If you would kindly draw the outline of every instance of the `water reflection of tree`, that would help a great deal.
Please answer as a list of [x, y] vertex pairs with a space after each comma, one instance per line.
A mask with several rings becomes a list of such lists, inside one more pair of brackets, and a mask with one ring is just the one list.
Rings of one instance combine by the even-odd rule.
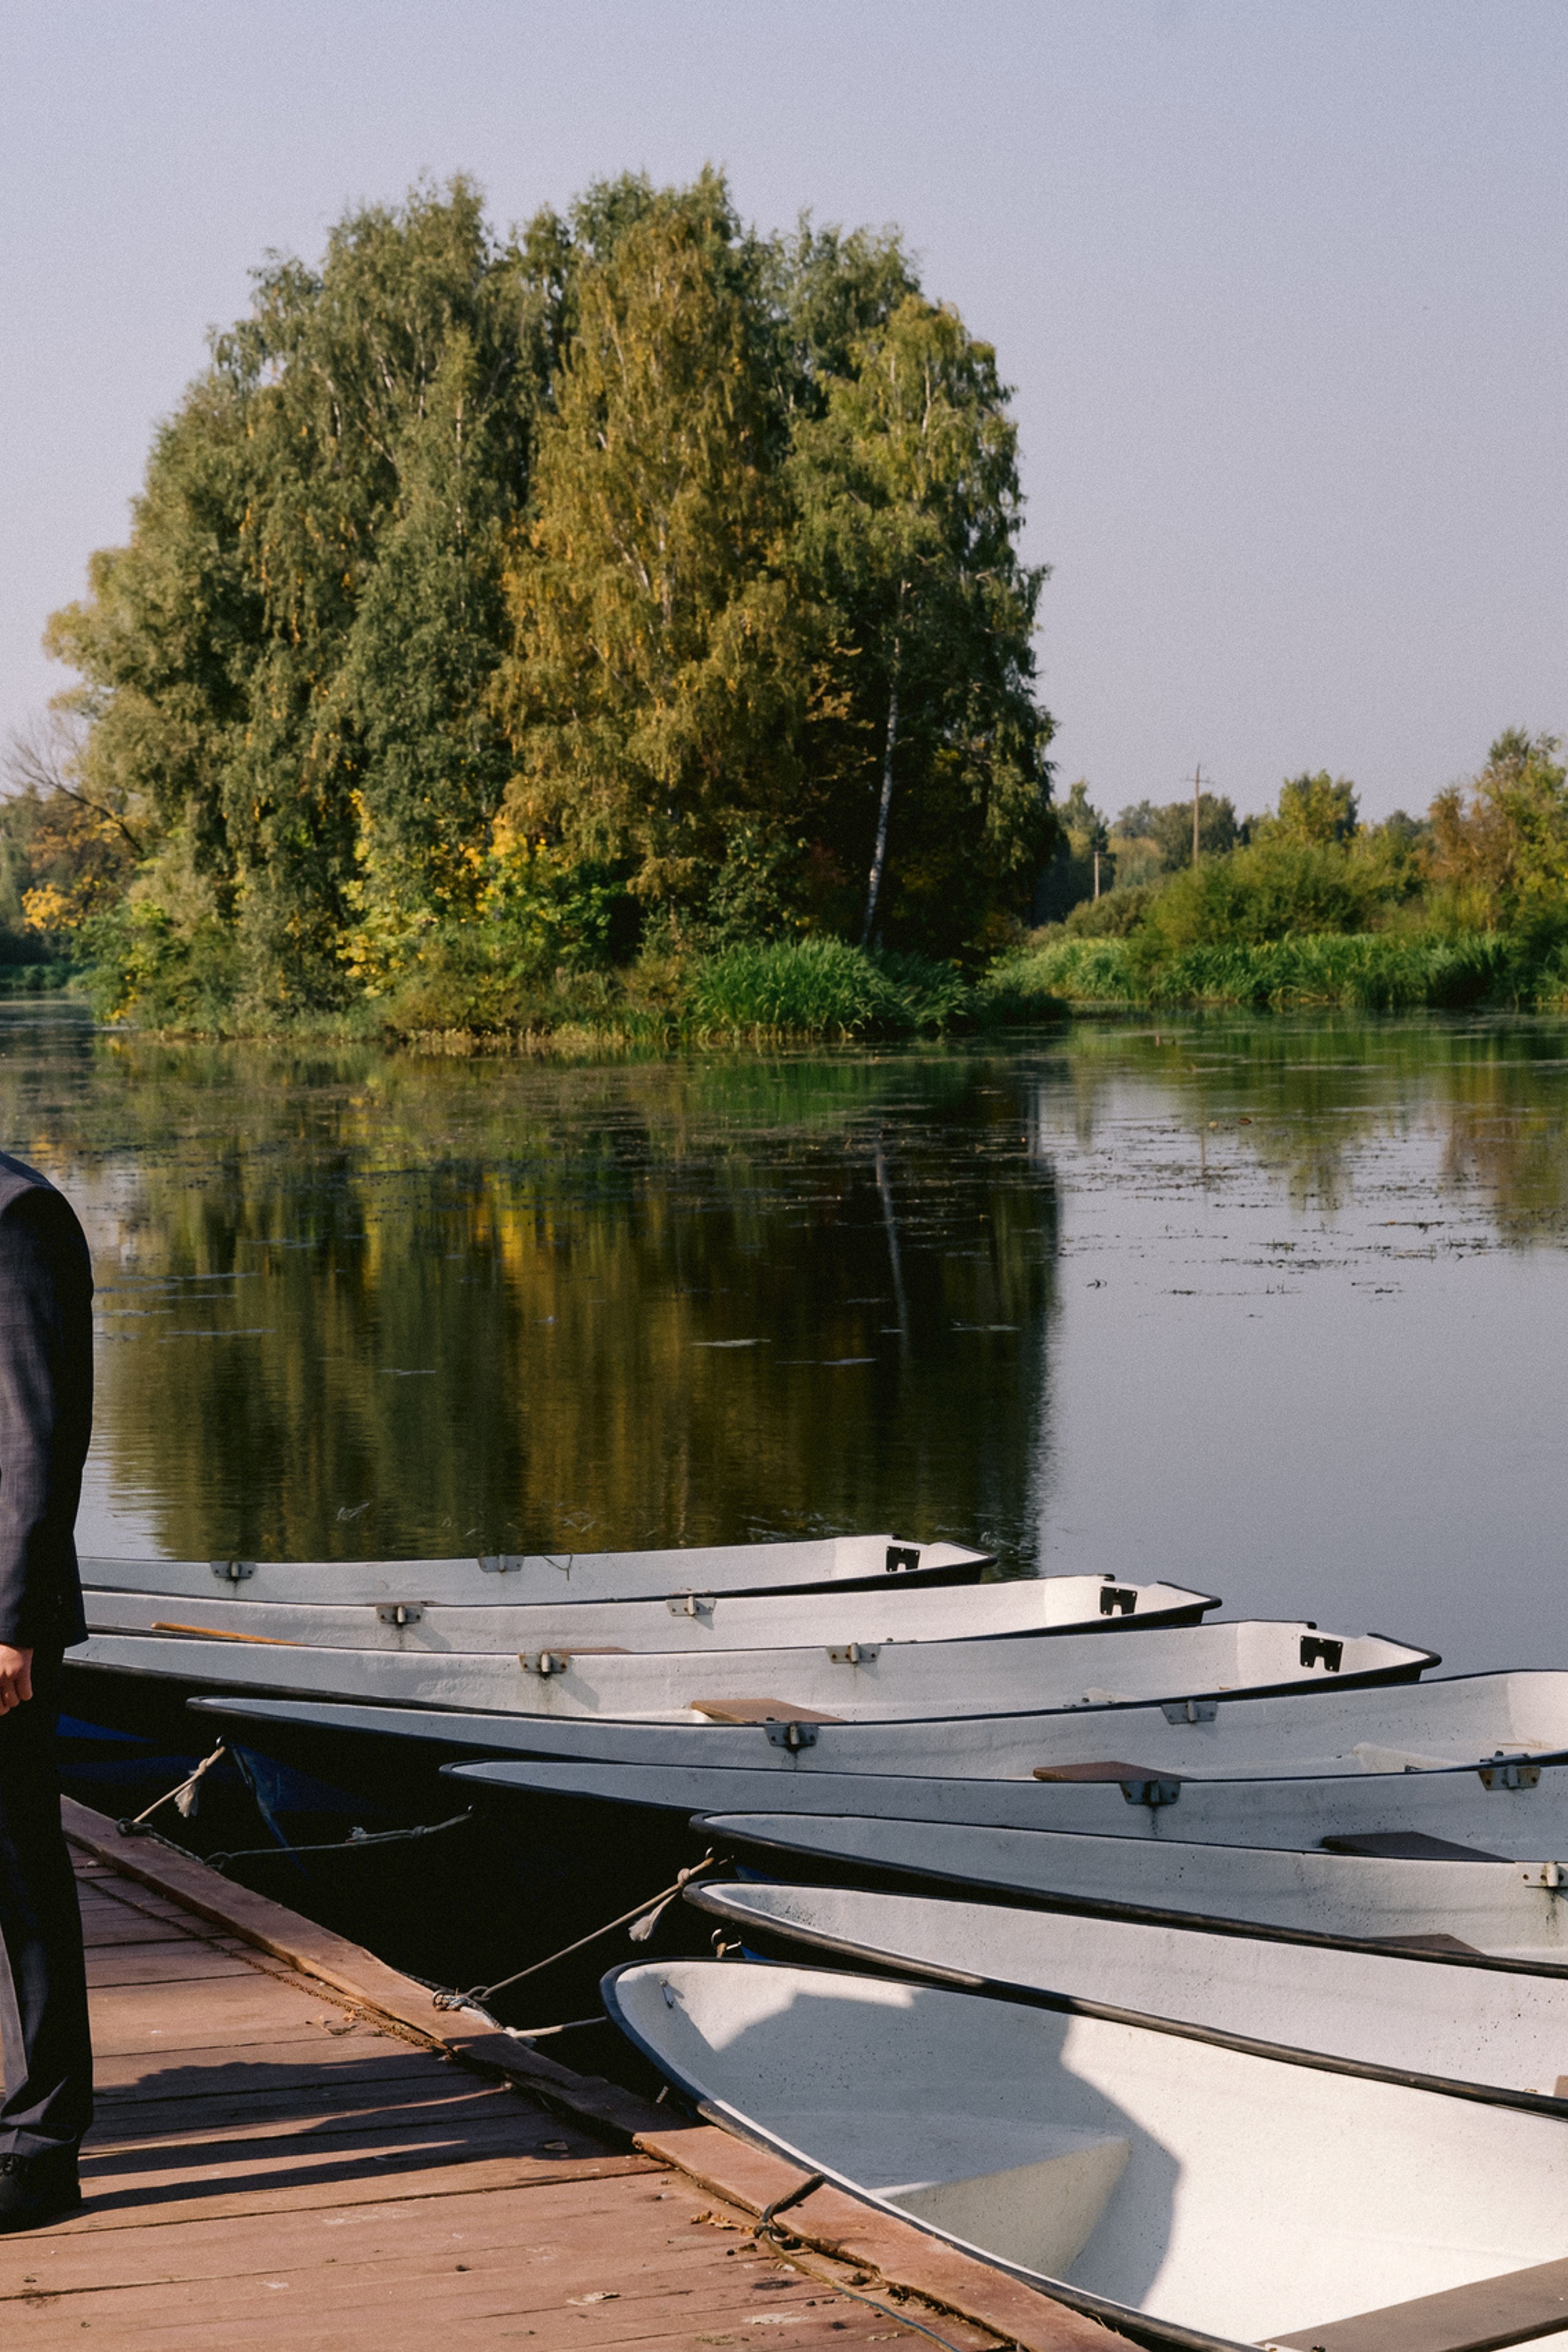
[[1195, 1166], [1203, 1137], [1211, 1177], [1221, 1168], [1210, 1123], [1226, 1138], [1224, 1151], [1233, 1165], [1237, 1152], [1279, 1179], [1294, 1202], [1335, 1213], [1354, 1192], [1356, 1163], [1371, 1145], [1427, 1127], [1442, 1139], [1439, 1183], [1477, 1195], [1502, 1237], [1524, 1242], [1568, 1224], [1568, 1139], [1562, 1109], [1565, 1032], [1556, 1021], [1415, 1018], [1375, 1022], [1352, 1016], [1250, 1019], [1219, 1015], [1074, 1030], [1051, 1076], [1069, 1079], [1077, 1140], [1088, 1148], [1112, 1097], [1132, 1079], [1146, 1097], [1152, 1088], [1192, 1137]]
[[1056, 1218], [1049, 1179], [1027, 1157], [1012, 1088], [984, 1060], [916, 1055], [584, 1070], [132, 1045], [80, 1051], [68, 1084], [57, 1056], [0, 1060], [8, 1133], [68, 1181], [90, 1213], [103, 1288], [100, 1422], [118, 1480], [144, 1497], [174, 1553], [350, 1556], [533, 1546], [594, 1548], [889, 1524], [922, 1535], [990, 1533], [1028, 1555]]
[[1500, 1238], [1516, 1244], [1559, 1238], [1568, 1230], [1568, 1129], [1560, 1111], [1504, 1101], [1491, 1104], [1467, 1102], [1454, 1108], [1445, 1142], [1440, 1177], [1444, 1187], [1484, 1193]]

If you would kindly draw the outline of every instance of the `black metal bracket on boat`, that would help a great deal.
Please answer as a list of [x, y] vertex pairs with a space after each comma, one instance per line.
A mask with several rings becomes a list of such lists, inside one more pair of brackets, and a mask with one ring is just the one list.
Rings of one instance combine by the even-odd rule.
[[1168, 1722], [1173, 1725], [1205, 1723], [1216, 1720], [1218, 1702], [1211, 1699], [1180, 1698], [1161, 1703], [1162, 1711]]
[[1343, 1643], [1342, 1640], [1314, 1634], [1302, 1634], [1300, 1645], [1300, 1663], [1304, 1669], [1321, 1663], [1329, 1673], [1338, 1673], [1342, 1667]]
[[536, 1653], [519, 1653], [519, 1662], [524, 1671], [547, 1678], [570, 1669], [573, 1655], [569, 1651], [545, 1649]]
[[1496, 1759], [1479, 1767], [1479, 1776], [1484, 1788], [1490, 1790], [1516, 1790], [1534, 1789], [1540, 1784], [1541, 1764], [1516, 1759], [1504, 1759], [1500, 1755]]
[[414, 1624], [421, 1621], [423, 1611], [421, 1604], [397, 1602], [376, 1605], [377, 1621], [387, 1625], [401, 1626]]
[[1100, 1591], [1099, 1604], [1100, 1615], [1108, 1617], [1117, 1614], [1127, 1615], [1136, 1612], [1137, 1594], [1135, 1591], [1108, 1583]]
[[1124, 1779], [1120, 1784], [1124, 1799], [1130, 1803], [1142, 1803], [1152, 1809], [1176, 1802], [1180, 1797], [1181, 1783], [1178, 1778]]
[[792, 1720], [784, 1722], [768, 1723], [763, 1726], [769, 1743], [795, 1753], [815, 1745], [817, 1738], [817, 1727], [810, 1723]]
[[212, 1574], [220, 1580], [236, 1583], [253, 1578], [257, 1563], [237, 1559], [213, 1560], [210, 1564]]
[[921, 1554], [918, 1547], [907, 1547], [889, 1546], [886, 1551], [885, 1565], [886, 1571], [890, 1574], [918, 1570]]

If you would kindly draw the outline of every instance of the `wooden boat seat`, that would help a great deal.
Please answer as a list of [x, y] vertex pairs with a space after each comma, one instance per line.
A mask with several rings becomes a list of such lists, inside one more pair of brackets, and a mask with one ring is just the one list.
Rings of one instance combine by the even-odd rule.
[[844, 1722], [846, 1718], [773, 1697], [747, 1697], [721, 1698], [703, 1697], [686, 1702], [691, 1710], [719, 1723], [732, 1725], [751, 1725], [795, 1722], [826, 1724]]
[[1415, 1771], [1455, 1769], [1457, 1759], [1401, 1748], [1394, 1748], [1370, 1741], [1356, 1742], [1351, 1752], [1364, 1770], [1374, 1773], [1400, 1774]]
[[1568, 2260], [1556, 2260], [1265, 2341], [1270, 2352], [1491, 2352], [1491, 2347], [1523, 2344], [1568, 2325]]
[[1396, 1832], [1324, 1836], [1320, 1842], [1321, 1848], [1333, 1853], [1373, 1858], [1479, 1862], [1494, 1862], [1507, 1857], [1418, 1832]]
[[1182, 1776], [1164, 1768], [1151, 1768], [1116, 1760], [1099, 1760], [1035, 1767], [1032, 1777], [1042, 1781], [1078, 1781], [1122, 1783], [1126, 1781], [1178, 1780]]
[[791, 2114], [787, 2126], [794, 2144], [817, 2150], [834, 2168], [912, 2216], [1027, 2266], [1058, 2276], [1077, 2259], [1104, 2214], [1131, 2154], [1131, 2139], [1116, 2131], [1049, 2122], [1008, 2122], [949, 2108], [922, 2118], [907, 2117], [900, 2133], [889, 2134], [888, 2115], [833, 2111]]

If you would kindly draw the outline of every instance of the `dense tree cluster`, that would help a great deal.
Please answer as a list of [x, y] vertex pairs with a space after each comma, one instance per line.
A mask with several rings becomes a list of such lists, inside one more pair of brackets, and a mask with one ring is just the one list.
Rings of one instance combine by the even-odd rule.
[[622, 178], [500, 240], [466, 182], [344, 220], [318, 268], [276, 258], [258, 275], [251, 315], [214, 340], [211, 363], [157, 436], [129, 544], [94, 557], [87, 598], [53, 617], [49, 644], [82, 681], [64, 700], [81, 734], [56, 781], [99, 845], [92, 889], [38, 882], [34, 920], [80, 939], [125, 1006], [163, 1020], [331, 1010], [441, 970], [517, 978], [669, 947], [821, 932], [950, 956], [1021, 915], [1052, 838], [1047, 716], [1036, 698], [1030, 641], [1043, 572], [1022, 562], [1016, 435], [992, 351], [924, 294], [897, 236], [814, 230], [765, 239], [743, 228], [719, 176], [678, 190]]

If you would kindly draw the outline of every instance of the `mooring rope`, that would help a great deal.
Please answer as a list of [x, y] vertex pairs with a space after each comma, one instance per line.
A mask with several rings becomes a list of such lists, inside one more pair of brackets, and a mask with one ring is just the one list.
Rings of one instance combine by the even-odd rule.
[[435, 1824], [421, 1824], [401, 1829], [374, 1832], [354, 1829], [346, 1840], [295, 1846], [285, 1842], [265, 1848], [215, 1853], [201, 1857], [212, 1866], [226, 1872], [229, 1864], [241, 1860], [288, 1857], [358, 1850], [436, 1835], [462, 1825], [475, 1818], [471, 1808], [461, 1814]]
[[[431, 1836], [464, 1824], [474, 1818], [472, 1808], [444, 1822], [382, 1832], [368, 1832], [355, 1827], [345, 1840], [303, 1845], [292, 1845], [277, 1832], [275, 1843], [262, 1849], [245, 1849], [197, 1857], [223, 1873], [237, 1861], [357, 1850]], [[183, 1819], [190, 1820], [198, 1809], [199, 1785], [206, 1773], [230, 1752], [226, 1740], [220, 1740], [215, 1749], [196, 1765], [193, 1771], [136, 1816], [120, 1820], [116, 1826], [121, 1835], [147, 1835], [180, 1853], [190, 1852], [145, 1827], [152, 1815], [172, 1801]], [[237, 1750], [231, 1753], [258, 1809], [266, 1815], [260, 1798]]]
[[152, 1815], [172, 1801], [184, 1820], [190, 1819], [196, 1810], [200, 1782], [204, 1777], [227, 1752], [226, 1740], [220, 1740], [211, 1754], [202, 1760], [187, 1777], [134, 1817], [119, 1821], [116, 1826], [121, 1835], [131, 1836], [140, 1832]]
[[686, 1885], [701, 1873], [716, 1865], [716, 1857], [710, 1853], [700, 1862], [682, 1870], [674, 1883], [564, 1948], [491, 1984], [463, 1990], [439, 1990], [433, 1995], [433, 2007], [444, 2011], [487, 2005], [491, 1996], [587, 1948], [616, 1929], [635, 1922], [632, 1931], [635, 1940], [646, 1941], [664, 1907], [682, 1892]]
[[530, 2042], [544, 2038], [593, 2026], [603, 2026], [609, 2021], [602, 2011], [593, 2017], [531, 2029], [521, 2029], [503, 2026], [499, 2029], [510, 2038]]
[[805, 2262], [798, 2251], [803, 2242], [792, 2232], [784, 2233], [793, 2243], [787, 2248], [773, 2227], [776, 2216], [805, 2199], [826, 2185], [826, 2176], [818, 2170], [772, 2201], [763, 2211], [753, 2228], [753, 2239], [769, 2246], [778, 2258], [882, 2315], [895, 2320], [899, 2326], [918, 2333], [943, 2348], [943, 2352], [962, 2352], [960, 2347], [911, 2316], [896, 2302], [891, 2308]]

